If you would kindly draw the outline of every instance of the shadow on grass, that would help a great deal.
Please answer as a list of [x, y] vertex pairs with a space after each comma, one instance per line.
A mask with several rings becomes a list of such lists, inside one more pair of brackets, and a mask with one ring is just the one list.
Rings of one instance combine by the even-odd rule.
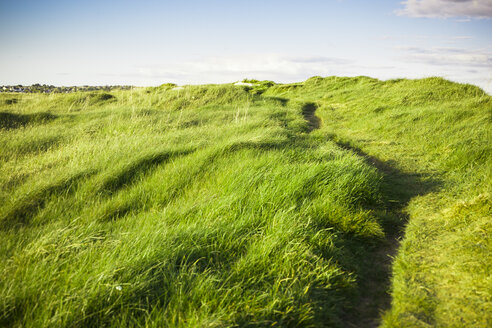
[[43, 112], [31, 114], [20, 114], [5, 112], [0, 112], [0, 129], [14, 129], [19, 128], [25, 126], [29, 124], [39, 124], [46, 123], [57, 118], [57, 116], [49, 113]]
[[303, 104], [301, 108], [304, 119], [308, 122], [308, 131], [310, 132], [316, 129], [319, 129], [321, 125], [321, 121], [319, 117], [315, 115], [315, 112], [318, 106], [314, 103], [310, 102], [306, 102], [308, 103]]
[[78, 173], [28, 193], [14, 202], [13, 206], [0, 219], [0, 230], [4, 230], [17, 229], [30, 223], [32, 218], [45, 207], [51, 196], [55, 194], [61, 194], [66, 195], [71, 194], [74, 192], [79, 181], [83, 180], [94, 174], [94, 171], [87, 171]]
[[[203, 160], [195, 163], [195, 170], [191, 173], [176, 180], [175, 186], [168, 191], [165, 197], [160, 200], [160, 205], [164, 206], [184, 193], [189, 185], [203, 176], [218, 159], [225, 154], [229, 154], [243, 150], [250, 149], [261, 151], [277, 150], [285, 147], [287, 142], [283, 141], [279, 142], [257, 142], [245, 141], [230, 144], [223, 148], [219, 148], [212, 152]], [[172, 159], [189, 155], [196, 150], [188, 150], [190, 151], [171, 152], [156, 154], [134, 162], [126, 166], [113, 176], [105, 177], [96, 189], [99, 192], [112, 196], [137, 180], [141, 177], [149, 174], [155, 168], [166, 163]], [[109, 201], [103, 208], [98, 215], [101, 221], [111, 221], [119, 219], [131, 213], [135, 213], [143, 209], [146, 202], [139, 200], [120, 203]]]
[[96, 191], [104, 193], [113, 194], [126, 186], [130, 185], [136, 181], [141, 177], [148, 174], [153, 171], [153, 169], [166, 162], [171, 160], [176, 157], [185, 156], [193, 152], [195, 150], [187, 150], [185, 151], [166, 151], [147, 155], [120, 168], [102, 180], [99, 186], [96, 187]]
[[408, 221], [408, 216], [405, 212], [405, 208], [414, 197], [421, 196], [438, 190], [443, 183], [424, 174], [407, 173], [397, 170], [395, 161], [388, 161], [384, 162], [347, 142], [343, 142], [333, 138], [335, 143], [343, 149], [351, 151], [361, 157], [368, 164], [376, 168], [382, 174], [383, 204], [373, 209], [378, 217], [385, 232], [385, 240], [368, 251], [358, 259], [360, 264], [357, 269], [358, 283], [358, 301], [346, 314], [346, 327], [378, 327], [382, 314], [389, 309], [391, 300], [390, 291], [392, 259], [396, 255], [400, 239], [403, 235], [405, 226]]
[[269, 96], [267, 97], [263, 96], [264, 99], [270, 100], [276, 102], [277, 102], [282, 106], [286, 106], [289, 101], [289, 99], [281, 97]]

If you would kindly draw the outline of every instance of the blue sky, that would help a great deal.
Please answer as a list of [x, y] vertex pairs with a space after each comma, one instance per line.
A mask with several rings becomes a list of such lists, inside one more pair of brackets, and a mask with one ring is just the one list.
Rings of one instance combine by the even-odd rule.
[[455, 81], [473, 83], [492, 93], [492, 0], [413, 0], [403, 1], [311, 0], [297, 1], [283, 0], [243, 1], [207, 0], [156, 1], [76, 0], [12, 1], [0, 0], [0, 84], [22, 84], [43, 83], [59, 85], [100, 85], [113, 84], [156, 85], [167, 82], [184, 84], [233, 82], [245, 78], [267, 79], [282, 82], [300, 81], [314, 75], [328, 76], [332, 75], [347, 76], [366, 75], [383, 79], [406, 77], [442, 76]]

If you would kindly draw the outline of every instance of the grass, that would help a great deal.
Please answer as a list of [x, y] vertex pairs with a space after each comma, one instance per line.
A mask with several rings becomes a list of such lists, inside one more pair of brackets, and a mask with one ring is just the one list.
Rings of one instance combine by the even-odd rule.
[[316, 112], [322, 119], [323, 128], [332, 133], [332, 139], [339, 144], [403, 172], [407, 176], [396, 175], [390, 170], [382, 170], [390, 184], [387, 192], [401, 207], [408, 220], [392, 272], [392, 307], [384, 316], [383, 327], [489, 327], [492, 323], [492, 295], [490, 255], [492, 248], [490, 241], [492, 209], [492, 98], [477, 87], [454, 83], [439, 78], [381, 81], [365, 77], [351, 78], [310, 78], [300, 86], [280, 86], [270, 89], [269, 93], [291, 99], [307, 99], [316, 103], [318, 107]]
[[95, 326], [176, 327], [202, 326], [219, 327], [330, 327], [375, 326], [382, 310], [388, 307], [389, 269], [388, 254], [393, 254], [395, 238], [405, 233], [392, 270], [392, 308], [385, 313], [382, 325], [391, 327], [459, 325], [485, 327], [490, 323], [490, 250], [491, 98], [478, 88], [437, 79], [386, 81], [364, 78], [312, 78], [303, 83], [284, 85], [260, 82], [261, 90], [230, 85], [187, 86], [174, 91], [172, 85], [123, 91], [40, 95], [0, 94], [0, 275], [0, 326], [79, 327]]
[[384, 233], [378, 218], [370, 208], [380, 202], [379, 173], [355, 155], [338, 147], [322, 134], [310, 134], [300, 106], [286, 106], [279, 101], [254, 95], [241, 88], [226, 85], [191, 87], [175, 91], [165, 87], [115, 92], [110, 94], [22, 95], [17, 103], [5, 105], [3, 112], [16, 117], [36, 117], [38, 109], [50, 114], [51, 120], [28, 120], [22, 125], [10, 125], [1, 132], [1, 208], [0, 225], [3, 280], [0, 284], [2, 325], [13, 326], [258, 326], [341, 325], [343, 315], [350, 312], [350, 300], [357, 292], [358, 260], [380, 241]]

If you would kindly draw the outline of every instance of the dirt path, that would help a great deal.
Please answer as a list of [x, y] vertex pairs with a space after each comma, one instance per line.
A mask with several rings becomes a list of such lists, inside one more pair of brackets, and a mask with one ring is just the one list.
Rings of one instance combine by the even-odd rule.
[[[390, 308], [391, 302], [390, 288], [391, 284], [392, 260], [397, 254], [400, 240], [404, 232], [404, 227], [408, 219], [405, 209], [412, 198], [429, 192], [431, 187], [422, 182], [421, 175], [402, 172], [388, 162], [384, 162], [347, 143], [333, 140], [342, 148], [351, 151], [364, 159], [366, 163], [376, 168], [383, 176], [382, 186], [385, 194], [384, 204], [374, 209], [375, 214], [379, 216], [385, 232], [385, 239], [375, 246], [370, 256], [362, 259], [361, 268], [358, 278], [358, 301], [347, 313], [345, 320], [347, 327], [379, 327], [383, 313]], [[302, 109], [303, 116], [308, 121], [310, 132], [321, 127], [321, 119], [315, 115], [316, 107], [315, 103], [306, 103]]]
[[315, 115], [316, 110], [318, 106], [314, 103], [308, 102], [309, 103], [305, 103], [302, 107], [302, 113], [304, 117], [304, 118], [309, 124], [309, 132], [310, 132], [321, 127], [321, 119]]
[[385, 232], [385, 240], [375, 247], [371, 255], [362, 264], [362, 270], [359, 281], [359, 301], [354, 307], [353, 313], [347, 319], [348, 327], [378, 327], [380, 323], [382, 314], [389, 309], [391, 302], [390, 290], [391, 284], [392, 260], [396, 255], [399, 245], [399, 240], [403, 234], [403, 228], [408, 219], [404, 211], [410, 199], [394, 192], [399, 189], [412, 190], [418, 182], [418, 178], [403, 173], [386, 163], [369, 155], [357, 148], [345, 143], [336, 142], [341, 148], [352, 151], [364, 159], [366, 163], [378, 169], [383, 177], [383, 186], [387, 198], [382, 208], [374, 209], [379, 215], [385, 217], [382, 221]]

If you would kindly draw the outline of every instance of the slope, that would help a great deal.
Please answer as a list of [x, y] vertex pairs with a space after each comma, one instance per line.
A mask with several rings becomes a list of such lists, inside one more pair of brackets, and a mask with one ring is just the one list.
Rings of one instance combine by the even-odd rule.
[[384, 198], [380, 173], [357, 155], [340, 147], [320, 130], [313, 130], [302, 114], [307, 105], [265, 97], [231, 85], [188, 86], [179, 91], [165, 85], [157, 88], [143, 88], [127, 91], [40, 95], [1, 95], [0, 109], [3, 119], [0, 140], [0, 325], [12, 327], [133, 327], [241, 326], [344, 327], [348, 319], [357, 315], [354, 301], [358, 296], [367, 264], [384, 242], [386, 219], [377, 209]]
[[[345, 78], [333, 77], [325, 78], [315, 77], [299, 84], [274, 86], [266, 94], [277, 97], [313, 102], [322, 121], [323, 130], [338, 144], [370, 159], [383, 170], [390, 200], [401, 207], [408, 220], [392, 272], [392, 307], [385, 315], [383, 326], [394, 327], [464, 327], [487, 327], [492, 324], [491, 259], [492, 153], [492, 98], [477, 87], [450, 82], [440, 78], [381, 81], [367, 77]], [[394, 168], [405, 175], [394, 174], [383, 167]]]

